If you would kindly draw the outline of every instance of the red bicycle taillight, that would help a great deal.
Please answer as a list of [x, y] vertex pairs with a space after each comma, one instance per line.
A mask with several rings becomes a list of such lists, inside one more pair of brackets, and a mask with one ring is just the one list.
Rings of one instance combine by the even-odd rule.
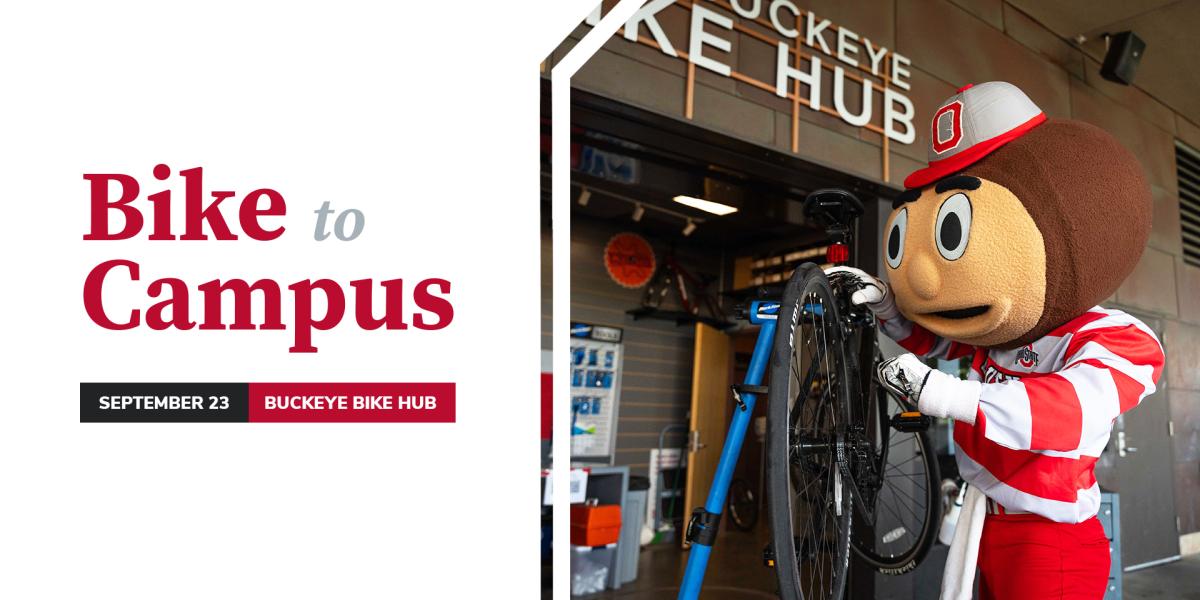
[[846, 263], [849, 259], [849, 248], [844, 244], [838, 243], [834, 243], [827, 246], [826, 257], [827, 262], [835, 264]]

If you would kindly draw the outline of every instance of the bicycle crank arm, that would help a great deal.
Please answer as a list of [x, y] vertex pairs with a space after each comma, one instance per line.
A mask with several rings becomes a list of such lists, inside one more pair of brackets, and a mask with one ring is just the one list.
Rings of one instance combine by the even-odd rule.
[[926, 431], [933, 422], [932, 418], [915, 411], [897, 413], [891, 420], [891, 426], [898, 431], [908, 433], [922, 432]]

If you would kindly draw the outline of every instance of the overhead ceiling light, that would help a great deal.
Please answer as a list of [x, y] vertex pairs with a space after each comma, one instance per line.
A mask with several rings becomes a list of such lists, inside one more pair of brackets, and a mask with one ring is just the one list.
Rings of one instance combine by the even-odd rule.
[[591, 193], [589, 189], [585, 187], [583, 187], [577, 201], [580, 206], [587, 206], [590, 199]]
[[682, 195], [674, 196], [674, 201], [690, 207], [720, 216], [728, 215], [739, 210], [735, 207], [703, 199]]
[[687, 223], [682, 231], [682, 235], [686, 237], [691, 235], [695, 231], [697, 227], [696, 223], [690, 219], [688, 219]]
[[645, 214], [645, 209], [640, 203], [635, 205], [631, 217], [634, 222], [639, 222]]

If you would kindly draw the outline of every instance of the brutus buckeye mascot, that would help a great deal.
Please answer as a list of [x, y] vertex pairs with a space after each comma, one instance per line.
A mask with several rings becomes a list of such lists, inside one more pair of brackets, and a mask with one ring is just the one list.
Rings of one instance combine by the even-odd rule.
[[[879, 368], [882, 383], [914, 400], [925, 415], [953, 418], [958, 468], [969, 487], [942, 583], [942, 598], [970, 598], [976, 566], [983, 600], [1100, 599], [1104, 593], [1110, 566], [1109, 546], [1096, 515], [1101, 498], [1093, 467], [1108, 441], [1113, 420], [1153, 392], [1164, 363], [1163, 349], [1149, 327], [1126, 313], [1096, 305], [1113, 293], [1138, 262], [1150, 229], [1152, 200], [1137, 160], [1105, 131], [1079, 121], [1048, 119], [1024, 93], [1007, 82], [991, 82], [959, 89], [934, 115], [928, 166], [909, 175], [888, 221], [883, 242], [888, 283], [854, 268], [830, 268], [830, 277], [856, 278], [865, 286], [851, 299], [872, 309], [885, 333], [911, 352], [885, 362]], [[930, 368], [922, 358], [971, 359], [966, 381]]]

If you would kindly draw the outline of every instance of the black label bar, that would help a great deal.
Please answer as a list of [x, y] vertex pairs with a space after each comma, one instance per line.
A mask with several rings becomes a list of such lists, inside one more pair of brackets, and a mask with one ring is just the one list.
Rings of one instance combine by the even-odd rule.
[[247, 422], [249, 415], [249, 383], [93, 383], [85, 382], [80, 384], [80, 422]]

